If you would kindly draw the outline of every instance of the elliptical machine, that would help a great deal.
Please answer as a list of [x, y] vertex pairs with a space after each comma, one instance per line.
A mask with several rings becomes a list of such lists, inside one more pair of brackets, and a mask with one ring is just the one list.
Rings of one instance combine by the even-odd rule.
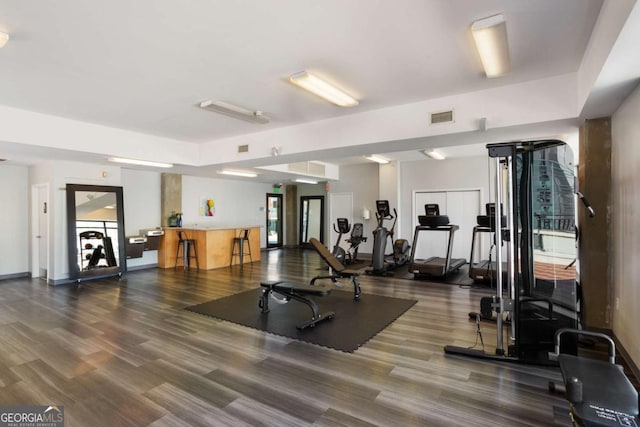
[[[391, 270], [408, 262], [410, 245], [406, 239], [401, 239], [393, 240], [394, 231], [397, 220], [397, 212], [394, 207], [392, 216], [388, 200], [376, 200], [376, 218], [378, 222], [377, 227], [373, 232], [374, 240], [372, 259], [372, 268], [365, 271], [367, 274], [380, 275], [385, 275], [390, 274]], [[391, 254], [385, 254], [387, 242], [388, 238], [392, 241], [393, 251]], [[384, 227], [384, 220], [393, 221], [392, 226], [388, 229]]]
[[[332, 227], [337, 234], [338, 232], [338, 237], [332, 251], [332, 255], [344, 265], [348, 265], [357, 261], [358, 248], [360, 244], [367, 241], [367, 238], [362, 236], [363, 232], [363, 224], [359, 223], [354, 223], [352, 232], [347, 218], [337, 218], [337, 228], [335, 223]], [[346, 251], [339, 245], [343, 235], [350, 232], [351, 232], [350, 238], [343, 240], [351, 245]]]

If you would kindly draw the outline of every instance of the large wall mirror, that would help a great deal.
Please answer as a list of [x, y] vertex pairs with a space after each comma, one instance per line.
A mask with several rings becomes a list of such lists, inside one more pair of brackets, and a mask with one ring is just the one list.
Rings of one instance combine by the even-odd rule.
[[70, 278], [79, 282], [85, 279], [92, 279], [116, 275], [120, 276], [126, 269], [124, 226], [123, 187], [87, 185], [66, 184], [67, 206], [69, 261]]
[[300, 246], [305, 247], [311, 247], [309, 241], [311, 238], [315, 238], [324, 243], [324, 196], [301, 196], [300, 201]]

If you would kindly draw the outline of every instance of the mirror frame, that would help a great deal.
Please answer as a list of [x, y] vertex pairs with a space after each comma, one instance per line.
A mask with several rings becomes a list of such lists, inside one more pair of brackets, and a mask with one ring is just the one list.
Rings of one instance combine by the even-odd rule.
[[[123, 188], [116, 186], [86, 185], [78, 184], [66, 184], [67, 220], [68, 244], [68, 256], [69, 274], [70, 278], [78, 282], [87, 279], [97, 279], [116, 275], [121, 276], [126, 270], [125, 238], [124, 221]], [[78, 244], [78, 233], [76, 227], [77, 216], [76, 215], [76, 192], [99, 192], [114, 193], [116, 198], [116, 213], [118, 228], [118, 254], [117, 261], [118, 265], [114, 266], [91, 270], [82, 271], [77, 262], [79, 249]]]
[[300, 204], [299, 209], [300, 213], [299, 218], [299, 246], [305, 248], [312, 248], [313, 246], [309, 243], [303, 240], [304, 209], [304, 205], [305, 201], [320, 200], [320, 206], [319, 231], [320, 233], [319, 240], [324, 243], [325, 233], [325, 207], [324, 203], [325, 201], [325, 197], [321, 195], [316, 196], [300, 196]]

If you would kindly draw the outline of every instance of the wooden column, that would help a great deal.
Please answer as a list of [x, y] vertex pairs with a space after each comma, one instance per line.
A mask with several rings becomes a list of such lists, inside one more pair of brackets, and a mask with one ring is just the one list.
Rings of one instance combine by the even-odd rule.
[[595, 217], [589, 218], [583, 206], [578, 206], [578, 218], [580, 230], [579, 252], [580, 260], [580, 279], [583, 297], [582, 310], [584, 323], [587, 328], [611, 329], [611, 306], [612, 284], [610, 261], [610, 245], [611, 231], [609, 210], [611, 206], [610, 194], [611, 190], [611, 118], [606, 118], [586, 120], [580, 129], [579, 150], [578, 188], [590, 202], [596, 213]]
[[286, 246], [298, 246], [298, 206], [297, 185], [285, 185], [285, 227], [286, 233], [284, 245]]
[[162, 173], [161, 176], [161, 222], [162, 226], [167, 227], [169, 218], [173, 212], [177, 213], [182, 212], [181, 202], [182, 200], [182, 174]]

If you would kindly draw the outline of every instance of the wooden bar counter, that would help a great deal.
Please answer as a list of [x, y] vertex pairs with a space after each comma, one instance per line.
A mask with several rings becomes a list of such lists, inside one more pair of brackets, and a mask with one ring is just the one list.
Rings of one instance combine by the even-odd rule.
[[[182, 256], [176, 261], [176, 254], [178, 243], [178, 231], [184, 231], [185, 238], [196, 239], [199, 267], [206, 270], [229, 266], [231, 259], [233, 238], [242, 236], [245, 229], [250, 229], [249, 238], [251, 250], [250, 258], [245, 243], [244, 263], [260, 260], [260, 226], [251, 226], [249, 227], [227, 228], [164, 228], [165, 233], [158, 249], [158, 268], [172, 268], [176, 266], [182, 267]], [[239, 264], [239, 256], [235, 256], [232, 264]], [[191, 259], [191, 268], [196, 268], [195, 259]]]

